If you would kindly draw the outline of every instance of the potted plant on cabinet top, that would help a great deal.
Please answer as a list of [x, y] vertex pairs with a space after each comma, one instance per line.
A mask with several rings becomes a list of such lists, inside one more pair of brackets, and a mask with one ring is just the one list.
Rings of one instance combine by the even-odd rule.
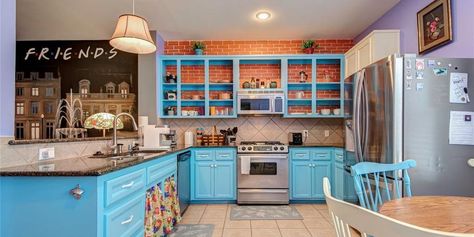
[[205, 44], [203, 42], [199, 41], [194, 41], [196, 42], [192, 42], [192, 48], [194, 51], [196, 55], [202, 55], [203, 53], [204, 48], [205, 50]]
[[315, 49], [319, 47], [319, 45], [314, 43], [316, 42], [313, 40], [304, 40], [302, 46], [303, 52], [307, 54], [313, 54]]

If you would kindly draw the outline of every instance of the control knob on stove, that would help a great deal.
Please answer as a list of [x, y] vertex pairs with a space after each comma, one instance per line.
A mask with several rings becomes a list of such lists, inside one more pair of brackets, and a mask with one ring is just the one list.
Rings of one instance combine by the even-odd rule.
[[252, 147], [248, 147], [248, 150], [251, 151], [252, 149]]
[[246, 149], [246, 147], [242, 147], [241, 150], [245, 151]]
[[273, 148], [276, 152], [278, 149], [278, 147], [276, 146]]
[[280, 150], [284, 151], [282, 150], [286, 149], [282, 146], [281, 145]]

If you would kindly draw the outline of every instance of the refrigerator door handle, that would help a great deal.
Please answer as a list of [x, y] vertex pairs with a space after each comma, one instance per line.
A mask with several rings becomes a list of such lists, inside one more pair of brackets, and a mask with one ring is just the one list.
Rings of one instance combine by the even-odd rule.
[[[362, 148], [361, 152], [362, 156], [368, 157], [367, 151], [368, 153], [368, 146], [367, 148], [368, 142], [368, 136], [369, 130], [368, 132], [369, 126], [369, 98], [368, 93], [367, 84], [365, 81], [362, 86], [363, 89], [364, 101], [363, 117], [364, 119], [363, 123], [364, 131], [363, 141], [361, 146]], [[365, 70], [364, 73], [365, 75]]]
[[361, 95], [362, 91], [362, 85], [364, 80], [365, 74], [365, 69], [361, 69], [363, 70], [358, 73], [358, 76], [356, 86], [356, 92], [354, 98], [354, 123], [353, 122], [354, 137], [355, 153], [357, 162], [362, 162], [363, 158], [361, 150], [362, 149], [361, 144], [361, 132], [360, 128], [361, 122], [361, 103], [362, 99]]

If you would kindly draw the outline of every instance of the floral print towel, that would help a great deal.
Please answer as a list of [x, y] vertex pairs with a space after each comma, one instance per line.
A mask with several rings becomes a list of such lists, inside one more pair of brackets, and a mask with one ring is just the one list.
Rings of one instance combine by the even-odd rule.
[[166, 236], [171, 233], [175, 225], [181, 220], [178, 196], [176, 190], [176, 183], [173, 175], [165, 179], [164, 184], [164, 193], [161, 189], [163, 183], [159, 183], [147, 190], [146, 197], [145, 230], [145, 237], [157, 237]]

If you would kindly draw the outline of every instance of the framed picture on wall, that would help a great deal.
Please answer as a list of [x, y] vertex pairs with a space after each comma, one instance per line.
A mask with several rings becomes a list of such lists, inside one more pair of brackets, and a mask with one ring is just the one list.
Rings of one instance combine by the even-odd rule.
[[418, 43], [419, 53], [421, 54], [452, 41], [451, 7], [451, 0], [435, 0], [417, 13], [418, 39]]

